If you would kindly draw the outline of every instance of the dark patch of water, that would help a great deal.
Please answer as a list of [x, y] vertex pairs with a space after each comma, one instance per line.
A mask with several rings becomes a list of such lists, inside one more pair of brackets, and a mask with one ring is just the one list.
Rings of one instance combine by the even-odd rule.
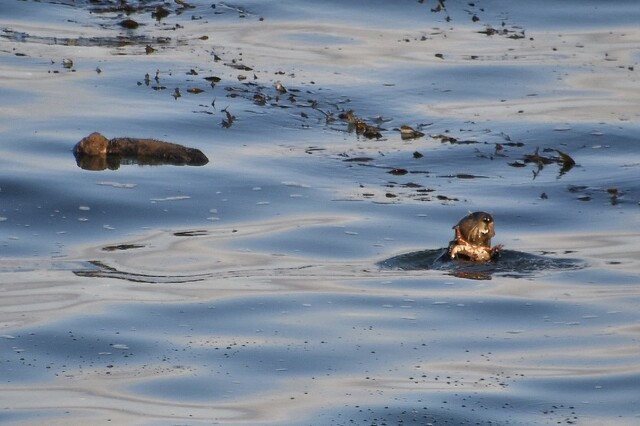
[[501, 250], [498, 259], [486, 262], [477, 262], [461, 260], [446, 260], [447, 248], [440, 249], [430, 249], [398, 255], [377, 263], [381, 268], [386, 269], [410, 271], [434, 269], [446, 271], [450, 274], [458, 277], [474, 279], [490, 279], [493, 274], [517, 278], [522, 277], [531, 277], [544, 272], [582, 269], [587, 266], [583, 260], [565, 258], [557, 258], [532, 254], [511, 250]]
[[[8, 372], [0, 392], [7, 408], [1, 417], [19, 422], [61, 415], [67, 420], [115, 418], [124, 424], [144, 418], [153, 423], [234, 422], [256, 423], [461, 422], [509, 423], [608, 422], [635, 420], [637, 377], [637, 235], [628, 233], [636, 222], [640, 190], [637, 177], [636, 51], [635, 3], [567, 2], [524, 5], [487, 0], [431, 12], [437, 2], [356, 2], [243, 1], [236, 5], [194, 1], [195, 8], [178, 13], [178, 4], [164, 4], [171, 15], [155, 20], [155, 2], [126, 2], [145, 6], [130, 16], [143, 24], [131, 31], [118, 25], [127, 16], [115, 10], [95, 11], [96, 1], [2, 1], [1, 98], [0, 238], [4, 337], [0, 339]], [[202, 168], [132, 166], [93, 174], [76, 168], [70, 147], [93, 130], [109, 136], [152, 137], [200, 148], [212, 161]], [[437, 263], [438, 247], [451, 238], [451, 228], [468, 210], [488, 210], [496, 217], [497, 241], [507, 247], [499, 261], [488, 264]], [[565, 173], [557, 162], [542, 165], [524, 162], [537, 148], [566, 151], [577, 164]], [[380, 127], [380, 138], [365, 138], [336, 116], [350, 108], [365, 122]], [[274, 219], [290, 223], [284, 231], [271, 228], [235, 239], [228, 236]], [[49, 261], [64, 256], [80, 242], [93, 245], [71, 263]], [[427, 135], [406, 141], [397, 129], [409, 124]], [[351, 218], [346, 224], [298, 221], [304, 217]], [[243, 416], [210, 412], [212, 408], [241, 407]], [[169, 227], [165, 240], [138, 235]], [[226, 111], [236, 118], [223, 128]], [[275, 87], [278, 79], [288, 90], [285, 95]], [[212, 236], [225, 235], [224, 246]]]

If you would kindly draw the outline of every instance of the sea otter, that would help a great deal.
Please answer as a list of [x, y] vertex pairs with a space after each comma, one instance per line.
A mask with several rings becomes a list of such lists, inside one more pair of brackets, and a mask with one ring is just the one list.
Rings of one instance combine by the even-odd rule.
[[449, 243], [448, 252], [449, 259], [461, 259], [481, 262], [485, 262], [497, 258], [502, 245], [491, 247], [491, 238], [495, 236], [495, 231], [494, 220], [491, 214], [484, 212], [473, 212], [461, 219], [453, 228], [455, 232], [454, 240]]
[[97, 131], [80, 140], [74, 147], [73, 152], [80, 167], [93, 170], [102, 170], [106, 168], [117, 169], [122, 160], [133, 162], [139, 164], [163, 164], [199, 166], [207, 164], [209, 160], [200, 150], [162, 141], [152, 139], [130, 138], [114, 138], [109, 140]]

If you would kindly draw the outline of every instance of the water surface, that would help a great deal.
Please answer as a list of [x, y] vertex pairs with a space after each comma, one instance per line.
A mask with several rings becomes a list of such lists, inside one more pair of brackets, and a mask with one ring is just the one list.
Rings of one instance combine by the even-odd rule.
[[[437, 10], [437, 2], [259, 2], [219, 3], [193, 0], [189, 6], [140, 1], [128, 12], [109, 2], [9, 1], [0, 5], [0, 195], [0, 340], [3, 356], [0, 421], [9, 424], [401, 424], [637, 424], [639, 315], [638, 186], [638, 9], [634, 2], [539, 2], [534, 6], [491, 0]], [[108, 136], [153, 137], [203, 150], [211, 161], [203, 167], [122, 165], [116, 170], [90, 171], [79, 168], [70, 150], [78, 140], [96, 130]], [[496, 220], [495, 244], [505, 244], [503, 256], [496, 265], [434, 265], [460, 217], [474, 210], [490, 211]], [[368, 139], [339, 117], [349, 110], [381, 134]], [[426, 134], [416, 139], [401, 139], [402, 124]], [[134, 30], [120, 26], [125, 18], [142, 24]], [[159, 5], [170, 13], [158, 20]]]

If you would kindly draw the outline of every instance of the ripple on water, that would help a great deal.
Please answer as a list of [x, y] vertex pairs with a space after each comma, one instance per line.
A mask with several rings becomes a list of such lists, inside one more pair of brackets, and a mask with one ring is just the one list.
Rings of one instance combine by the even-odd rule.
[[422, 250], [403, 254], [389, 258], [378, 263], [382, 269], [389, 269], [409, 271], [426, 270], [440, 270], [447, 271], [452, 275], [474, 279], [490, 279], [492, 275], [496, 274], [504, 276], [521, 277], [529, 277], [547, 271], [557, 271], [583, 269], [587, 264], [579, 259], [565, 258], [558, 258], [540, 255], [536, 255], [512, 250], [501, 250], [498, 260], [487, 262], [476, 262], [460, 260], [448, 261], [443, 256], [446, 252], [446, 248]]

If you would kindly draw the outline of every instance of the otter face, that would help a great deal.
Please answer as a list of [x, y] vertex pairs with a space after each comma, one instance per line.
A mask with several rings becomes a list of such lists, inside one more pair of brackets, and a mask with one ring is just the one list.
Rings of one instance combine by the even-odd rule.
[[456, 225], [462, 237], [470, 244], [486, 246], [490, 246], [491, 242], [491, 238], [495, 235], [494, 221], [491, 214], [484, 212], [474, 212], [461, 219], [459, 223]]
[[77, 143], [74, 148], [74, 154], [76, 157], [81, 156], [105, 156], [107, 153], [108, 141], [106, 137], [99, 133], [94, 132]]

